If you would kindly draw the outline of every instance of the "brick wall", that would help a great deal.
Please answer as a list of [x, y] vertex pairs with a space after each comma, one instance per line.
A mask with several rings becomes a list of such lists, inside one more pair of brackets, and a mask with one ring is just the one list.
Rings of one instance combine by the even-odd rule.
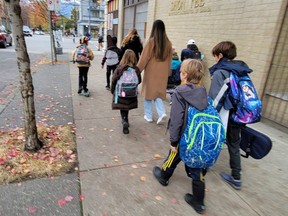
[[190, 39], [194, 39], [205, 57], [204, 63], [207, 70], [207, 75], [204, 83], [207, 88], [210, 84], [210, 78], [207, 69], [215, 63], [211, 53], [212, 48], [219, 42], [225, 40], [231, 40], [236, 44], [238, 51], [238, 55], [236, 59], [240, 59], [246, 62], [254, 71], [251, 76], [258, 91], [260, 96], [262, 96], [270, 64], [272, 60], [272, 56], [280, 27], [279, 22], [281, 10], [285, 10], [286, 0], [213, 0], [149, 0], [147, 23], [148, 36], [151, 29], [152, 24], [155, 19], [162, 19], [165, 23], [168, 36], [180, 55], [181, 50], [186, 47], [186, 42]]

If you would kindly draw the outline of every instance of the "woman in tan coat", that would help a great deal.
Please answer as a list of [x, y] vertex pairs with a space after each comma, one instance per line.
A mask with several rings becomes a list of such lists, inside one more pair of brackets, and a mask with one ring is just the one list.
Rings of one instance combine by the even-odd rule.
[[155, 20], [152, 29], [151, 34], [144, 48], [137, 65], [140, 70], [141, 71], [145, 70], [142, 84], [142, 88], [141, 93], [144, 97], [144, 119], [149, 122], [153, 122], [153, 111], [152, 104], [154, 100], [156, 109], [158, 116], [157, 124], [161, 123], [167, 118], [165, 107], [163, 101], [166, 97], [166, 90], [168, 78], [170, 71], [170, 66], [172, 58], [172, 45], [166, 34], [165, 26], [162, 20]]

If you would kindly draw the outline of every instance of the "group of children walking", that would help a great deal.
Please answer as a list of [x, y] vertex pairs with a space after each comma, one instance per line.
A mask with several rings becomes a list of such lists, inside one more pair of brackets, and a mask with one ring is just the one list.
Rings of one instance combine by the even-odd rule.
[[[170, 149], [167, 157], [164, 161], [161, 167], [155, 166], [153, 169], [153, 174], [161, 185], [167, 186], [169, 181], [181, 159], [179, 152], [179, 142], [182, 135], [183, 127], [185, 127], [186, 121], [185, 110], [187, 105], [192, 106], [201, 111], [208, 107], [208, 95], [205, 87], [201, 85], [201, 81], [204, 76], [204, 67], [201, 60], [186, 58], [176, 67], [180, 67], [180, 78], [177, 89], [172, 96], [172, 102], [169, 127], [170, 137]], [[109, 36], [107, 38], [108, 47], [101, 64], [103, 68], [106, 61], [107, 67], [107, 72], [106, 77], [107, 83], [106, 87], [113, 94], [112, 105], [112, 110], [120, 110], [121, 120], [124, 135], [129, 133], [129, 110], [138, 108], [137, 87], [141, 82], [141, 72], [137, 66], [137, 62], [139, 58], [132, 49], [126, 48], [122, 55], [120, 49], [116, 47], [117, 38]], [[235, 70], [250, 70], [246, 64], [242, 62], [241, 64], [237, 61], [233, 61], [237, 54], [235, 44], [230, 41], [222, 41], [213, 48], [212, 53], [217, 64], [210, 68], [212, 81], [209, 96], [214, 100], [221, 89], [225, 79], [230, 75], [229, 67]], [[241, 181], [240, 140], [241, 127], [234, 123], [229, 117], [227, 132], [227, 143], [230, 156], [230, 167], [232, 171], [230, 175], [226, 173], [221, 173], [222, 179], [236, 189], [241, 189]], [[185, 201], [198, 213], [203, 214], [207, 208], [204, 203], [205, 189], [205, 182], [204, 177], [207, 171], [206, 167], [190, 167], [185, 164], [185, 169], [188, 176], [192, 178], [192, 193], [187, 193], [184, 197]], [[73, 61], [77, 62], [79, 69], [79, 88], [78, 93], [87, 96], [87, 75], [90, 65], [90, 61], [94, 59], [93, 52], [88, 47], [88, 38], [83, 36], [80, 40], [80, 44], [72, 54]], [[234, 109], [229, 103], [229, 99], [226, 94], [221, 100], [226, 109]], [[181, 58], [190, 52], [188, 49], [181, 53]], [[195, 41], [188, 40], [188, 46], [195, 44]], [[114, 71], [111, 84], [110, 82], [111, 71]], [[88, 55], [82, 58], [77, 56], [83, 54]], [[78, 50], [83, 46], [87, 49], [83, 48], [82, 53]], [[175, 56], [173, 59], [179, 60], [173, 52]]]

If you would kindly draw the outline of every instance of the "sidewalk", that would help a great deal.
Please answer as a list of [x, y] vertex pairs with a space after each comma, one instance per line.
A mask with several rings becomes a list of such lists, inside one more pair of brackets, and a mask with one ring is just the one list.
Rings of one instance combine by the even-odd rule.
[[[152, 173], [152, 168], [156, 165], [160, 166], [169, 149], [169, 134], [165, 135], [166, 125], [156, 125], [157, 116], [154, 114], [154, 123], [147, 123], [143, 118], [143, 98], [139, 96], [139, 108], [131, 111], [129, 115], [130, 129], [130, 134], [123, 135], [119, 111], [111, 111], [112, 94], [105, 89], [105, 69], [101, 69], [100, 64], [104, 54], [97, 52], [92, 66], [89, 71], [89, 77], [88, 86], [91, 96], [87, 98], [77, 94], [78, 83], [78, 69], [70, 62], [70, 70], [74, 116], [74, 120], [77, 128], [77, 146], [80, 169], [80, 177], [81, 193], [85, 198], [83, 202], [83, 216], [90, 216], [147, 216], [172, 215], [176, 216], [198, 215], [183, 199], [184, 194], [191, 191], [191, 181], [186, 175], [183, 164], [179, 165], [167, 187], [161, 186], [155, 179]], [[288, 188], [287, 181], [288, 177], [287, 158], [288, 147], [287, 143], [288, 134], [276, 129], [273, 125], [260, 122], [252, 127], [268, 135], [273, 141], [273, 148], [269, 155], [258, 161], [251, 158], [247, 159], [242, 158], [243, 178], [243, 187], [241, 191], [236, 191], [220, 179], [219, 173], [223, 171], [230, 172], [228, 161], [228, 152], [226, 147], [222, 152], [217, 163], [206, 176], [206, 195], [205, 200], [207, 208], [207, 215], [220, 216], [240, 216], [244, 215], [259, 216], [269, 216], [273, 215], [282, 216], [288, 215]], [[165, 104], [169, 115], [170, 106], [167, 99]], [[162, 158], [154, 158], [157, 153]]]
[[[0, 185], [0, 216], [28, 216], [32, 215], [41, 216], [81, 216], [81, 205], [79, 201], [79, 181], [77, 173], [70, 173], [59, 177], [43, 178], [25, 181], [18, 183], [14, 183], [6, 185]], [[58, 64], [54, 65], [48, 64], [39, 65], [36, 70], [32, 75], [35, 92], [34, 96], [37, 122], [43, 122], [49, 125], [66, 125], [73, 122], [73, 112], [69, 68], [68, 62], [64, 64]], [[5, 106], [1, 107], [0, 118], [0, 126], [1, 130], [19, 127], [23, 127], [23, 103], [18, 88], [6, 99]], [[62, 200], [67, 196], [73, 197], [73, 200], [63, 207], [58, 204], [59, 200]], [[65, 55], [59, 55], [58, 61], [67, 62], [69, 56]]]
[[[111, 110], [112, 94], [105, 89], [105, 69], [101, 69], [100, 65], [103, 55], [103, 51], [95, 51], [95, 59], [89, 71], [88, 87], [92, 96], [87, 98], [77, 94], [78, 82], [78, 70], [76, 66], [69, 62], [71, 50], [64, 50], [64, 55], [59, 55], [59, 59], [64, 64], [50, 65], [40, 65], [33, 77], [37, 115], [37, 121], [44, 121], [43, 116], [47, 116], [46, 123], [50, 125], [64, 125], [73, 122], [77, 125], [76, 138], [80, 172], [67, 174], [60, 177], [37, 179], [14, 184], [0, 185], [0, 216], [28, 216], [32, 215], [47, 216], [153, 216], [183, 216], [198, 215], [183, 199], [184, 194], [191, 191], [191, 181], [186, 175], [183, 164], [179, 164], [167, 187], [163, 187], [157, 182], [152, 173], [152, 168], [156, 165], [160, 166], [167, 154], [169, 147], [169, 134], [165, 135], [166, 127], [155, 123], [147, 123], [143, 118], [143, 98], [139, 96], [139, 108], [131, 111], [129, 117], [130, 125], [130, 134], [123, 135], [119, 111]], [[220, 179], [219, 173], [223, 171], [229, 172], [227, 148], [223, 149], [218, 161], [206, 176], [206, 197], [207, 215], [216, 216], [272, 216], [288, 216], [288, 187], [287, 183], [288, 175], [288, 158], [287, 131], [283, 132], [276, 127], [263, 121], [252, 126], [273, 139], [273, 148], [269, 155], [260, 161], [242, 158], [243, 178], [243, 187], [241, 191], [236, 191]], [[11, 102], [0, 112], [0, 129], [23, 126], [23, 106], [19, 92], [11, 98]], [[71, 195], [74, 199], [66, 205], [60, 206], [57, 201]], [[165, 104], [169, 115], [170, 106], [167, 99]], [[78, 200], [79, 194], [83, 199], [82, 203]], [[158, 153], [162, 158], [155, 157]], [[36, 212], [28, 211], [35, 208]]]

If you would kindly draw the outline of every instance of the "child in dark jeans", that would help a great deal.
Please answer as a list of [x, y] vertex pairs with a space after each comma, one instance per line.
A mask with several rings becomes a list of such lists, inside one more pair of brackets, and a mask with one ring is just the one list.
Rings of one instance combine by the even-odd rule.
[[[181, 80], [184, 84], [177, 87], [177, 89], [172, 96], [172, 103], [170, 115], [170, 122], [169, 127], [171, 147], [168, 155], [161, 168], [157, 166], [153, 168], [153, 174], [162, 186], [167, 186], [170, 178], [173, 174], [174, 170], [181, 160], [178, 149], [178, 144], [182, 134], [181, 135], [182, 128], [186, 127], [184, 118], [186, 106], [187, 103], [200, 110], [205, 109], [208, 105], [207, 93], [205, 87], [200, 86], [201, 80], [204, 75], [204, 69], [203, 64], [198, 60], [188, 59], [183, 61], [180, 69], [181, 73], [180, 74]], [[187, 193], [184, 198], [187, 203], [194, 208], [197, 213], [203, 214], [205, 211], [204, 199], [205, 191], [205, 184], [204, 177], [206, 173], [206, 169], [196, 168], [191, 168], [185, 165], [185, 169], [188, 177], [192, 178], [192, 190], [193, 194]]]
[[131, 49], [127, 49], [124, 54], [119, 65], [118, 66], [115, 71], [112, 78], [111, 92], [113, 95], [112, 109], [115, 110], [120, 110], [121, 117], [122, 119], [123, 131], [124, 135], [129, 133], [129, 117], [128, 119], [129, 110], [133, 109], [138, 108], [138, 100], [137, 96], [133, 97], [117, 97], [117, 102], [114, 95], [117, 94], [116, 90], [118, 81], [126, 70], [134, 70], [138, 78], [138, 84], [142, 83], [141, 82], [141, 75], [139, 70], [136, 66], [137, 62], [137, 59], [135, 54]]
[[[212, 55], [215, 57], [216, 64], [212, 66], [209, 70], [212, 77], [211, 86], [210, 85], [209, 96], [214, 100], [224, 85], [225, 80], [229, 79], [230, 73], [235, 73], [240, 75], [252, 72], [252, 71], [243, 61], [239, 61], [233, 60], [237, 55], [237, 51], [236, 46], [233, 42], [229, 41], [222, 41], [215, 46], [212, 51]], [[234, 189], [240, 190], [242, 182], [241, 181], [241, 158], [240, 154], [241, 130], [241, 126], [233, 121], [230, 117], [228, 121], [227, 134], [227, 143], [230, 159], [229, 161], [231, 170], [231, 176], [223, 171], [220, 175], [224, 181], [231, 185]], [[228, 94], [223, 94], [223, 97], [219, 99], [219, 105], [220, 103], [227, 112], [228, 112], [234, 108]]]
[[109, 34], [107, 37], [107, 47], [108, 47], [105, 53], [101, 63], [103, 69], [105, 62], [107, 66], [106, 75], [106, 89], [109, 90], [110, 90], [110, 79], [111, 73], [113, 74], [115, 70], [119, 63], [119, 61], [120, 49], [116, 46], [117, 42], [117, 37], [111, 37]]
[[[72, 53], [72, 58], [74, 63], [76, 60], [77, 66], [79, 69], [79, 80], [78, 82], [79, 86], [78, 90], [78, 94], [83, 94], [83, 95], [88, 97], [89, 96], [89, 92], [87, 87], [88, 79], [88, 74], [89, 68], [91, 65], [90, 60], [91, 62], [94, 58], [94, 55], [92, 50], [88, 47], [88, 44], [89, 38], [85, 36], [82, 36], [79, 41], [80, 43]], [[77, 54], [77, 50], [80, 46], [84, 46], [87, 48], [89, 61], [87, 63], [77, 62], [76, 56]]]

